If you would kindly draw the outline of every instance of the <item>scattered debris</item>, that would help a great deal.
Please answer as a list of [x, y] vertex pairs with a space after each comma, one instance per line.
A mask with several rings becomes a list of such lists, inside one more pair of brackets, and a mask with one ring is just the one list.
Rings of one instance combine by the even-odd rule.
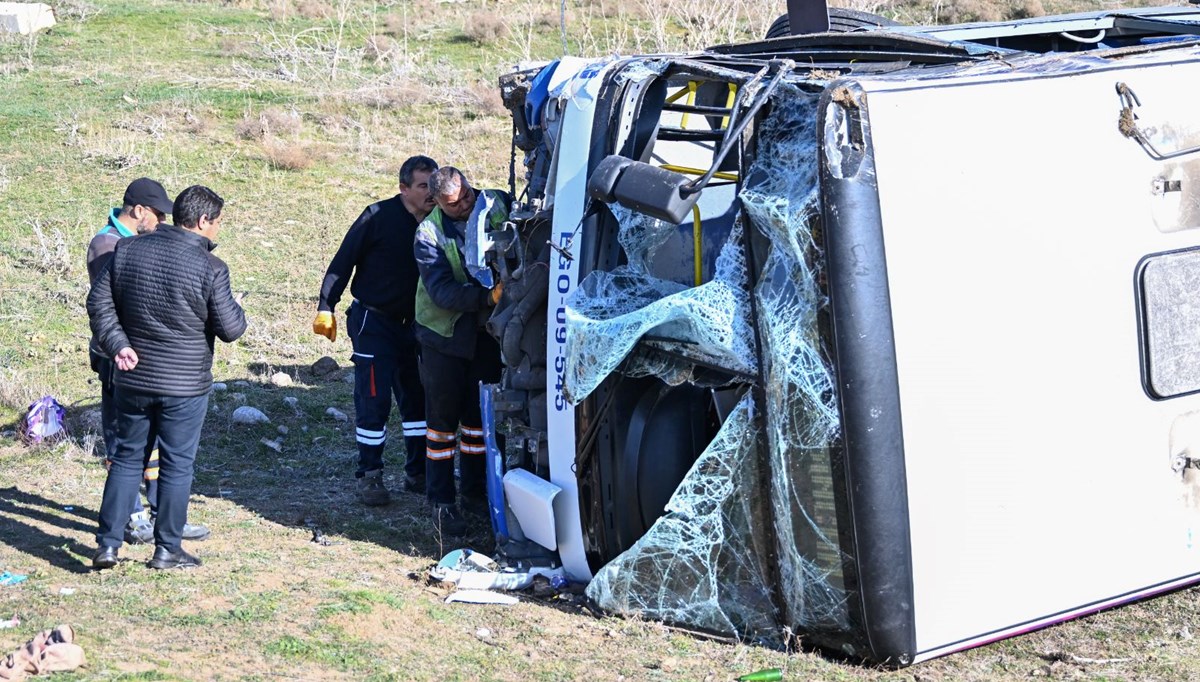
[[68, 505], [63, 507], [64, 512], [65, 511], [73, 511], [74, 507], [70, 505]]
[[4, 571], [0, 576], [0, 585], [9, 586], [18, 584], [27, 580], [28, 576], [20, 574], [13, 574], [8, 571]]
[[736, 678], [740, 682], [778, 682], [783, 679], [782, 669], [778, 668], [769, 668], [746, 674]]
[[227, 384], [221, 382], [217, 382], [212, 384], [211, 388], [212, 392], [227, 392], [228, 388]]
[[476, 629], [475, 636], [481, 640], [487, 640], [491, 638], [492, 634], [491, 629], [484, 627], [480, 627]]
[[275, 372], [270, 378], [270, 383], [275, 386], [280, 387], [287, 387], [293, 385], [293, 380], [291, 376], [283, 372]]
[[430, 570], [430, 578], [436, 581], [455, 585], [461, 590], [488, 590], [492, 589], [513, 590], [525, 589], [532, 584], [536, 576], [542, 576], [549, 580], [553, 580], [555, 576], [563, 576], [563, 568], [536, 567], [520, 570], [501, 566], [488, 556], [469, 549], [457, 549], [444, 556], [435, 567]]
[[58, 593], [63, 596], [70, 596], [76, 593], [76, 588], [66, 587], [61, 587]]
[[289, 432], [289, 428], [285, 425], [278, 425], [277, 430], [281, 435], [286, 436]]
[[277, 440], [271, 440], [264, 438], [260, 439], [260, 443], [272, 450], [278, 453], [282, 453], [282, 443]]
[[232, 382], [232, 386], [240, 388], [246, 388], [250, 387], [250, 383], [244, 380], [239, 380]]
[[318, 376], [324, 376], [339, 369], [338, 363], [331, 357], [327, 356], [323, 356], [311, 365], [311, 371]]
[[329, 407], [324, 413], [332, 417], [333, 417], [335, 421], [342, 422], [348, 422], [348, 415], [335, 407]]
[[46, 395], [30, 404], [26, 414], [19, 424], [22, 439], [26, 444], [47, 443], [59, 440], [66, 436], [65, 422], [66, 412], [65, 408], [52, 396]]
[[0, 629], [5, 629], [17, 627], [21, 622], [18, 616], [14, 614], [14, 615], [10, 620], [0, 621]]
[[270, 423], [269, 417], [264, 413], [256, 408], [248, 406], [241, 406], [234, 411], [231, 418], [234, 423], [248, 424], [265, 423]]
[[519, 600], [513, 596], [488, 590], [460, 589], [452, 593], [445, 598], [445, 603], [452, 603], [456, 602], [486, 604], [512, 605], [518, 603]]
[[299, 401], [297, 397], [291, 396], [287, 396], [283, 398], [283, 402], [287, 405], [292, 409], [296, 416], [302, 416], [298, 406]]

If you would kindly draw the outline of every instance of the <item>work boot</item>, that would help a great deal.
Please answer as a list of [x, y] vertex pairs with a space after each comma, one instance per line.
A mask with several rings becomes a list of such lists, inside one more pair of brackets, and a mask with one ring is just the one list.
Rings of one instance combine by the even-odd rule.
[[424, 475], [413, 476], [406, 474], [403, 484], [403, 489], [408, 492], [426, 495], [426, 480]]
[[467, 535], [467, 523], [455, 505], [442, 503], [433, 504], [433, 518], [435, 530], [444, 537], [461, 537]]
[[362, 502], [368, 506], [379, 506], [388, 504], [390, 500], [390, 494], [384, 484], [382, 470], [367, 471], [359, 481], [359, 492]]

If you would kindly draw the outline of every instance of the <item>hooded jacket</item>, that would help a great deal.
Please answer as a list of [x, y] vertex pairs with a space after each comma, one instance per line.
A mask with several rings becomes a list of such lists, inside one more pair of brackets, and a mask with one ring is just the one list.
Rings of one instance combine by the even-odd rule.
[[119, 388], [148, 394], [187, 397], [208, 393], [212, 383], [211, 369], [215, 338], [231, 343], [243, 334], [247, 325], [242, 307], [232, 298], [228, 266], [211, 252], [217, 245], [201, 235], [164, 223], [153, 234], [117, 241], [112, 257], [96, 278], [89, 293], [87, 305], [91, 329], [104, 354], [113, 358], [123, 347], [132, 347], [139, 359], [135, 369], [115, 372], [115, 383]]

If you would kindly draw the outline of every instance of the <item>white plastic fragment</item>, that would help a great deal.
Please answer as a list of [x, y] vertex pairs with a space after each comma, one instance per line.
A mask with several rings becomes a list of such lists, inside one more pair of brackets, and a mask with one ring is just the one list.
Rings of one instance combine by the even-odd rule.
[[54, 26], [56, 22], [52, 8], [45, 3], [9, 2], [0, 2], [0, 33], [16, 33], [27, 35]]
[[76, 588], [66, 587], [61, 587], [58, 593], [64, 596], [68, 596], [72, 595], [76, 593]]
[[269, 423], [270, 419], [266, 414], [256, 408], [249, 406], [241, 406], [234, 411], [231, 418], [234, 423], [246, 424]]
[[487, 590], [468, 590], [459, 589], [447, 596], [445, 600], [446, 603], [461, 602], [466, 603], [512, 605], [518, 603], [519, 600], [513, 596]]

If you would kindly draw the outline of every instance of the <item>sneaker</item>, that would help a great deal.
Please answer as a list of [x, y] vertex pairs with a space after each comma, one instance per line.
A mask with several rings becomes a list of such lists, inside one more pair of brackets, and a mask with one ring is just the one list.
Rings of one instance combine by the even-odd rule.
[[200, 524], [191, 524], [185, 522], [181, 536], [183, 540], [196, 541], [202, 541], [206, 539], [210, 536], [210, 531], [208, 527]]
[[451, 537], [461, 537], [467, 535], [467, 523], [455, 505], [440, 503], [433, 505], [433, 519], [435, 528], [441, 535]]
[[403, 489], [408, 492], [415, 493], [423, 495], [426, 494], [426, 480], [424, 475], [414, 476], [406, 474], [403, 484]]
[[382, 470], [367, 471], [359, 481], [359, 494], [363, 503], [368, 506], [379, 506], [388, 504], [390, 500], [390, 494], [383, 482]]
[[130, 520], [126, 527], [124, 534], [125, 542], [129, 544], [148, 544], [154, 542], [154, 526], [152, 521], [147, 513], [143, 511], [131, 515]]

